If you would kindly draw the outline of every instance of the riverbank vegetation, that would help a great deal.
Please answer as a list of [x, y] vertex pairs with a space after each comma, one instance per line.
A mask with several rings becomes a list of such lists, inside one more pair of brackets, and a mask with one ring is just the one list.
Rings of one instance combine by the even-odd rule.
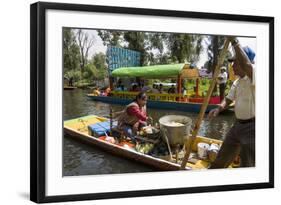
[[[97, 46], [97, 41], [102, 41], [103, 46], [115, 46], [132, 50], [137, 51], [141, 53], [140, 63], [142, 66], [149, 65], [163, 64], [182, 63], [188, 62], [195, 65], [199, 62], [202, 52], [207, 52], [207, 60], [204, 66], [206, 68], [210, 71], [214, 69], [219, 49], [223, 43], [224, 37], [175, 33], [158, 33], [146, 32], [124, 31], [98, 30], [90, 30], [65, 28], [63, 30], [63, 71], [65, 79], [72, 82], [73, 86], [80, 87], [95, 86], [97, 82], [101, 82], [101, 84], [107, 84], [109, 75], [108, 68], [108, 64], [105, 52], [99, 52], [91, 53], [91, 49]], [[93, 31], [96, 33], [93, 36]]]

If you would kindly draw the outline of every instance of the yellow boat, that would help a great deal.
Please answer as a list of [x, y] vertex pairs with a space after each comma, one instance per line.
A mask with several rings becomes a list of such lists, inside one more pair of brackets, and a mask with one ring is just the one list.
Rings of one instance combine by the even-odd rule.
[[[129, 142], [125, 141], [117, 143], [104, 140], [104, 138], [92, 136], [88, 126], [103, 122], [109, 122], [109, 119], [93, 115], [73, 119], [64, 121], [64, 131], [67, 136], [71, 137], [89, 144], [100, 148], [106, 151], [118, 156], [127, 158], [147, 165], [153, 167], [158, 170], [168, 171], [169, 170], [180, 170], [180, 161], [176, 162], [179, 157], [174, 155], [171, 157], [170, 155], [166, 156], [161, 156], [157, 157], [142, 153], [137, 151], [131, 147]], [[215, 143], [213, 144], [221, 145], [222, 141], [201, 136], [197, 136], [195, 141], [192, 147], [192, 156], [186, 165], [186, 170], [206, 169], [209, 166], [210, 162], [209, 160], [204, 160], [196, 158], [197, 154], [197, 147], [198, 143], [202, 142], [210, 144]]]

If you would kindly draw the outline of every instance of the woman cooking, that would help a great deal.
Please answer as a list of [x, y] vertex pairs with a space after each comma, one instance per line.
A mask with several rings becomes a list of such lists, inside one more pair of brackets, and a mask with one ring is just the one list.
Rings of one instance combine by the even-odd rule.
[[152, 119], [147, 116], [146, 109], [147, 97], [145, 93], [144, 92], [140, 92], [136, 97], [133, 102], [126, 106], [126, 107], [119, 116], [118, 119], [118, 129], [122, 130], [123, 131], [125, 136], [130, 138], [134, 143], [135, 141], [135, 137], [138, 130], [139, 132], [141, 128], [147, 125], [147, 120]]

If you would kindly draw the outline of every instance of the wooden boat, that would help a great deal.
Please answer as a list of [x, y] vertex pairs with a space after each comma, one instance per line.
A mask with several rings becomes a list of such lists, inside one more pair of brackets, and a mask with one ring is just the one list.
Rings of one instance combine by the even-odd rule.
[[[175, 164], [175, 157], [169, 160], [166, 159], [170, 156], [161, 156], [157, 157], [146, 154], [141, 153], [137, 151], [130, 147], [126, 146], [127, 144], [122, 142], [118, 144], [111, 142], [106, 141], [103, 139], [95, 137], [89, 134], [90, 133], [88, 127], [90, 125], [95, 125], [95, 124], [108, 121], [108, 119], [106, 118], [93, 115], [78, 118], [64, 121], [64, 131], [66, 135], [78, 140], [100, 148], [106, 151], [118, 156], [127, 158], [144, 164], [152, 167], [158, 170], [168, 171], [169, 170], [180, 170], [180, 162]], [[209, 165], [210, 161], [198, 159], [194, 155], [188, 162], [186, 166], [186, 170], [201, 169], [206, 169]], [[210, 144], [214, 143], [220, 145], [222, 144], [222, 141], [199, 136], [198, 136], [195, 141], [192, 147], [192, 151], [196, 154], [197, 150], [197, 144], [200, 142], [204, 142]]]
[[64, 86], [64, 90], [72, 90], [77, 88], [78, 87], [70, 86]]
[[[168, 101], [152, 100], [148, 100], [147, 105], [148, 108], [166, 109], [171, 110], [176, 110], [190, 112], [194, 112], [198, 113], [202, 104], [201, 103], [187, 102], [182, 102], [172, 101], [166, 100]], [[126, 105], [133, 101], [131, 98], [125, 98], [106, 96], [97, 96], [93, 94], [87, 94], [87, 97], [92, 100], [112, 104]], [[207, 109], [206, 112], [208, 112], [212, 109], [216, 108], [218, 104], [209, 104]]]
[[[193, 67], [191, 68], [190, 64], [170, 64], [166, 65], [159, 65], [136, 67], [124, 67], [116, 69], [111, 73], [111, 78], [131, 78], [154, 79], [177, 79], [177, 94], [165, 93], [157, 93], [147, 92], [148, 100], [147, 107], [150, 108], [164, 109], [177, 110], [189, 112], [194, 112], [198, 113], [205, 97], [199, 96], [199, 80], [200, 78], [198, 69]], [[111, 82], [111, 89], [110, 96], [99, 96], [92, 94], [87, 95], [89, 99], [96, 101], [100, 101], [105, 103], [125, 105], [129, 103], [134, 99], [138, 92], [118, 91], [113, 91], [113, 83]], [[191, 97], [190, 93], [182, 94], [182, 79], [192, 79], [196, 80], [196, 86], [194, 96]], [[214, 97], [211, 97], [206, 112], [208, 112], [212, 109], [217, 107], [217, 105], [221, 102], [218, 96]]]

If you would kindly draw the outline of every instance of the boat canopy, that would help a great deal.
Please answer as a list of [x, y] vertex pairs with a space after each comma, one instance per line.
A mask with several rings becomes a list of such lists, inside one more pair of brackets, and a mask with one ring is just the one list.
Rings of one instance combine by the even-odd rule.
[[[165, 65], [155, 65], [151, 66], [133, 67], [123, 67], [116, 69], [112, 72], [112, 77], [129, 77], [127, 78], [140, 77], [153, 79], [162, 78], [175, 78], [179, 76], [180, 75], [184, 78], [188, 78], [188, 74], [192, 74], [192, 78], [197, 76], [198, 77], [199, 76], [198, 71], [198, 69], [194, 68], [190, 69], [190, 64], [167, 64]], [[193, 72], [189, 72], [186, 70], [194, 70]]]
[[192, 79], [196, 79], [200, 77], [199, 73], [199, 69], [195, 68], [184, 68], [186, 69], [182, 69], [181, 73], [181, 77], [183, 78]]

